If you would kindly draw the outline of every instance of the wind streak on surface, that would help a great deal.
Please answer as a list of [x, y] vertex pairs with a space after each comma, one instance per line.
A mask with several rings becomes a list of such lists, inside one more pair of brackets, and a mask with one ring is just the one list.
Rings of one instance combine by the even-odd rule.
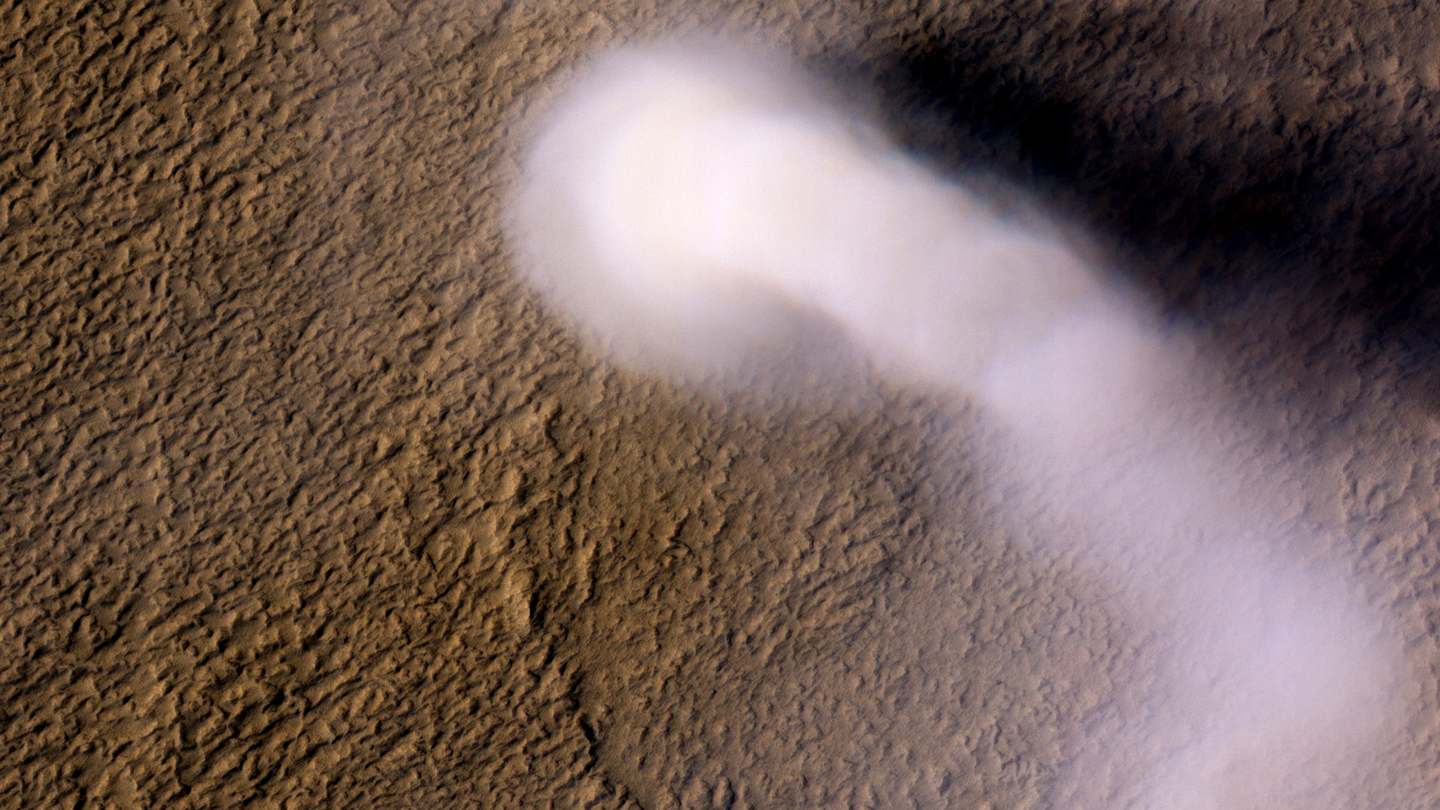
[[1100, 770], [1125, 771], [1118, 759], [1142, 761], [1137, 784], [1066, 788], [1071, 807], [1127, 795], [1156, 810], [1217, 810], [1270, 804], [1299, 796], [1371, 741], [1384, 722], [1395, 667], [1381, 619], [1368, 611], [1341, 574], [1287, 562], [1277, 520], [1247, 492], [1260, 472], [1232, 462], [1211, 434], [1181, 419], [1191, 353], [1182, 339], [1163, 334], [1134, 298], [1085, 260], [1061, 228], [1037, 219], [1003, 215], [964, 187], [936, 176], [858, 118], [825, 101], [828, 92], [794, 68], [765, 55], [710, 45], [631, 50], [601, 58], [584, 79], [556, 100], [551, 117], [527, 155], [510, 211], [509, 236], [528, 278], [587, 335], [625, 362], [664, 372], [704, 372], [737, 360], [776, 334], [790, 312], [831, 320], [881, 368], [908, 380], [964, 391], [1011, 428], [1016, 441], [1004, 452], [1047, 500], [1091, 528], [1082, 550], [1116, 573], [1122, 592], [1167, 621], [1177, 677], [1156, 711], [1107, 742]]

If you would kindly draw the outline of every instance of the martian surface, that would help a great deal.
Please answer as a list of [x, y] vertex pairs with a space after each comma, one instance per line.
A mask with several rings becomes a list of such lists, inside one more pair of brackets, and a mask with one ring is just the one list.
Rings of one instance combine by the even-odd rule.
[[1372, 0], [955, 0], [415, 0], [60, 3], [20, 0], [0, 14], [0, 808], [441, 808], [1129, 810], [1432, 810], [1440, 794], [1440, 5]]

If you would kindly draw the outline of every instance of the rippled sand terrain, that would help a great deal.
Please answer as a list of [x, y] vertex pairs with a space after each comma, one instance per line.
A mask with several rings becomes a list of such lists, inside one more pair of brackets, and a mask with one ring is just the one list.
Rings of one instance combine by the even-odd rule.
[[[0, 763], [0, 808], [969, 808], [1193, 810], [1434, 808], [1440, 791], [1440, 8], [1428, 2], [826, 2], [296, 1], [61, 3], [22, 0], [0, 8]], [[1096, 558], [1072, 519], [1007, 473], [1003, 431], [972, 398], [875, 373], [822, 318], [795, 327], [795, 352], [737, 379], [694, 385], [612, 362], [523, 280], [504, 222], [526, 153], [560, 90], [615, 48], [705, 35], [780, 54], [828, 84], [920, 165], [1084, 234], [1093, 254], [1194, 342], [1209, 436], [1283, 531], [1253, 537], [1235, 556], [1280, 554], [1297, 576], [1338, 571], [1400, 662], [1381, 687], [1393, 712], [1326, 733], [1348, 741], [1343, 771], [1278, 787], [1266, 779], [1291, 752], [1261, 738], [1197, 777], [1157, 788], [1196, 748], [1184, 725], [1220, 699], [1193, 684], [1170, 617], [1127, 592], [1127, 556]], [[1321, 671], [1335, 662], [1302, 639], [1293, 656]]]

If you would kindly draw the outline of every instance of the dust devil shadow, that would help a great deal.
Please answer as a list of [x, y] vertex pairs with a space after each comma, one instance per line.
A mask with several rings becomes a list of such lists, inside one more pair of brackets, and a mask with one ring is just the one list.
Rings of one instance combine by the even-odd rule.
[[[1395, 101], [1376, 87], [1367, 95], [1307, 100], [1295, 89], [1336, 79], [1310, 69], [1302, 58], [1307, 31], [1302, 21], [1244, 52], [1162, 9], [1094, 10], [1035, 32], [1028, 56], [1023, 42], [1031, 33], [1002, 19], [958, 33], [915, 36], [886, 59], [859, 69], [882, 88], [890, 124], [900, 141], [950, 174], [994, 173], [1097, 234], [1120, 268], [1172, 315], [1203, 327], [1245, 321], [1245, 330], [1263, 329], [1303, 392], [1316, 385], [1302, 359], [1340, 320], [1359, 329], [1364, 352], [1398, 369], [1402, 392], [1434, 415], [1440, 408], [1440, 299], [1440, 147], [1422, 118], [1402, 114], [1388, 125], [1381, 116]], [[1215, 103], [1191, 91], [1209, 81], [1237, 83], [1231, 97], [1250, 95], [1251, 110]], [[1410, 104], [1440, 105], [1440, 94], [1411, 86]], [[1213, 64], [1214, 75], [1196, 74], [1197, 65]]]

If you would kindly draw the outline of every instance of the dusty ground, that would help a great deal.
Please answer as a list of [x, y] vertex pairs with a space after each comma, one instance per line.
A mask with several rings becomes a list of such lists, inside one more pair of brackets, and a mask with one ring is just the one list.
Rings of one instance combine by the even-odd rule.
[[1119, 267], [1203, 332], [1222, 382], [1301, 478], [1293, 518], [1338, 539], [1304, 553], [1352, 570], [1405, 636], [1408, 717], [1370, 779], [1307, 807], [1429, 808], [1440, 794], [1440, 544], [1440, 299], [1435, 292], [1440, 241], [1440, 9], [1427, 2], [893, 2], [405, 2], [59, 3], [19, 0], [0, 12], [0, 807], [704, 807], [1048, 808], [1066, 773], [1097, 756], [1087, 732], [1141, 706], [1163, 648], [1084, 565], [1024, 543], [1025, 523], [999, 513], [967, 448], [976, 423], [966, 404], [880, 385], [839, 407], [815, 392], [787, 401], [691, 392], [613, 368], [583, 348], [512, 276], [496, 219], [531, 112], [587, 53], [687, 28], [759, 38], [857, 86], [880, 87], [878, 107], [897, 135], [944, 169], [994, 171], [1093, 231]]

